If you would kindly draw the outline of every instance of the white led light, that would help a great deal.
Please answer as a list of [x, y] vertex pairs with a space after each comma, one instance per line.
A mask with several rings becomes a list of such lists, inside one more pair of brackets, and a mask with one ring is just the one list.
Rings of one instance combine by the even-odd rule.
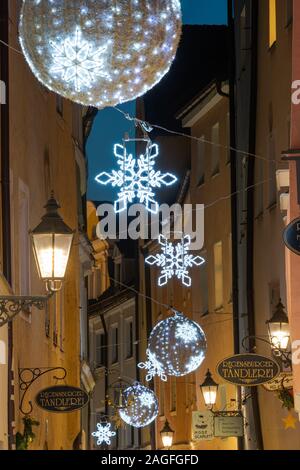
[[115, 436], [116, 436], [116, 432], [112, 431], [111, 430], [111, 424], [109, 423], [97, 423], [97, 431], [93, 432], [92, 435], [93, 437], [97, 438], [97, 445], [99, 446], [103, 444], [111, 445], [111, 438]]
[[119, 410], [119, 414], [122, 420], [133, 427], [140, 428], [145, 427], [155, 420], [158, 415], [159, 407], [157, 398], [152, 390], [136, 382], [133, 386], [129, 387], [123, 392], [123, 396], [127, 405], [126, 407]]
[[207, 347], [205, 335], [200, 325], [184, 316], [182, 313], [175, 311], [175, 315], [162, 321], [155, 326], [149, 338], [146, 362], [138, 364], [139, 368], [147, 370], [146, 380], [149, 381], [158, 376], [161, 380], [166, 381], [168, 376], [174, 376], [178, 377], [187, 375], [198, 369], [201, 365], [205, 357]]
[[107, 45], [103, 46], [96, 50], [88, 43], [82, 40], [82, 31], [77, 27], [73, 36], [68, 37], [60, 44], [50, 40], [50, 45], [53, 50], [53, 64], [50, 69], [50, 74], [52, 74], [54, 78], [58, 76], [67, 83], [73, 83], [76, 92], [80, 92], [84, 88], [91, 88], [98, 76], [109, 78], [107, 74], [103, 69], [104, 65], [104, 55], [107, 50]]
[[[156, 84], [169, 70], [176, 53], [181, 33], [181, 9], [179, 0], [152, 0], [150, 8], [148, 0], [141, 0], [137, 3], [127, 0], [119, 0], [113, 9], [110, 1], [82, 0], [23, 0], [19, 29], [20, 33], [20, 43], [25, 57], [32, 71], [38, 79], [51, 90], [67, 98], [84, 105], [93, 105], [100, 108], [132, 100], [142, 95]], [[141, 55], [146, 58], [147, 66], [140, 67], [139, 76], [133, 77], [131, 85], [126, 72], [139, 69]], [[121, 82], [124, 88], [122, 95], [116, 95], [116, 87]], [[152, 54], [153, 49], [160, 52], [156, 55]], [[107, 94], [102, 92], [107, 88]], [[117, 69], [119, 74], [113, 73]]]
[[144, 261], [151, 266], [157, 266], [162, 269], [158, 281], [158, 285], [161, 287], [167, 284], [170, 279], [177, 277], [186, 287], [190, 287], [192, 283], [188, 268], [192, 268], [194, 266], [200, 266], [206, 261], [201, 257], [188, 254], [189, 248], [191, 244], [191, 237], [188, 235], [182, 238], [181, 242], [174, 244], [170, 242], [161, 234], [159, 238], [159, 243], [161, 246], [161, 252], [156, 255], [150, 255]]
[[103, 172], [96, 176], [95, 180], [100, 184], [105, 185], [109, 184], [120, 189], [118, 195], [118, 199], [115, 203], [115, 212], [119, 213], [127, 209], [129, 203], [138, 200], [141, 204], [145, 204], [147, 210], [153, 213], [157, 213], [159, 208], [158, 204], [154, 198], [155, 194], [153, 188], [160, 188], [164, 185], [169, 186], [173, 185], [178, 180], [173, 174], [169, 173], [163, 174], [159, 171], [154, 170], [155, 160], [159, 154], [159, 148], [157, 144], [152, 144], [150, 141], [146, 147], [145, 154], [140, 155], [139, 159], [135, 159], [132, 154], [128, 154], [125, 145], [116, 144], [114, 147], [114, 156], [118, 159], [119, 171], [112, 170], [112, 173]]

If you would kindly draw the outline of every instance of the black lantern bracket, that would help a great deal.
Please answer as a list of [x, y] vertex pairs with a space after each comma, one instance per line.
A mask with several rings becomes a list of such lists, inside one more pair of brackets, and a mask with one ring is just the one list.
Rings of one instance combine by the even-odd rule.
[[[292, 355], [291, 351], [285, 351], [275, 346], [270, 341], [263, 337], [259, 336], [251, 335], [252, 336], [247, 336], [243, 338], [242, 342], [242, 346], [245, 351], [249, 351], [249, 348], [246, 347], [246, 342], [250, 340], [254, 341], [258, 341], [262, 342], [266, 344], [271, 348], [273, 356], [280, 364], [281, 365], [281, 369], [283, 369], [282, 365], [283, 366], [292, 370]], [[250, 348], [253, 352], [257, 349], [255, 344]]]
[[54, 293], [50, 291], [48, 295], [40, 296], [0, 296], [0, 328], [7, 324], [9, 322], [13, 320], [16, 316], [22, 312], [29, 312], [33, 306], [39, 310], [43, 310], [47, 307], [47, 303]]
[[29, 399], [26, 406], [25, 400], [27, 393], [33, 384], [40, 378], [45, 375], [49, 373], [55, 373], [53, 379], [57, 381], [62, 381], [67, 377], [67, 372], [65, 368], [61, 367], [51, 367], [45, 368], [40, 367], [36, 368], [19, 368], [18, 374], [19, 378], [19, 384], [20, 400], [19, 409], [23, 415], [27, 416], [31, 414], [33, 410], [32, 402]]

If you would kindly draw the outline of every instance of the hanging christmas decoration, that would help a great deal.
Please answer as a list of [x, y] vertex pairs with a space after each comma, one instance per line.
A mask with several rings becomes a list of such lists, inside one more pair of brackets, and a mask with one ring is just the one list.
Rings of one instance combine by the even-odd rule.
[[133, 157], [132, 153], [128, 153], [126, 146], [126, 142], [140, 141], [142, 139], [129, 139], [122, 144], [116, 144], [114, 147], [114, 154], [117, 159], [119, 170], [112, 170], [112, 173], [102, 172], [94, 179], [100, 184], [105, 185], [110, 184], [114, 187], [120, 188], [118, 195], [118, 200], [114, 203], [115, 212], [119, 213], [127, 209], [128, 204], [136, 200], [145, 205], [148, 211], [156, 214], [159, 209], [159, 204], [154, 200], [155, 195], [154, 188], [161, 188], [162, 185], [169, 186], [173, 185], [177, 180], [176, 176], [170, 173], [163, 174], [159, 171], [155, 171], [155, 160], [159, 154], [159, 148], [157, 144], [153, 144], [150, 140], [146, 139], [146, 145], [145, 154], [141, 154], [137, 159]]
[[159, 237], [159, 243], [161, 246], [161, 252], [155, 255], [151, 255], [146, 258], [145, 262], [152, 266], [157, 266], [161, 269], [160, 276], [158, 280], [158, 285], [161, 287], [167, 284], [170, 279], [177, 277], [186, 287], [190, 287], [192, 283], [192, 280], [189, 274], [188, 268], [192, 268], [194, 266], [201, 266], [205, 261], [201, 256], [194, 256], [188, 253], [191, 243], [191, 239], [190, 235], [187, 235], [182, 238], [180, 242], [174, 244], [170, 242], [161, 234]]
[[158, 415], [159, 409], [158, 401], [153, 391], [139, 383], [135, 383], [124, 391], [123, 394], [127, 402], [126, 408], [120, 409], [119, 412], [121, 419], [126, 423], [136, 428], [141, 428], [146, 426], [155, 420]]
[[116, 436], [116, 432], [112, 431], [111, 430], [111, 423], [103, 422], [101, 423], [97, 423], [97, 431], [93, 432], [92, 435], [93, 437], [97, 438], [97, 445], [99, 446], [103, 444], [110, 445], [111, 445], [111, 438], [115, 436]]
[[181, 33], [181, 9], [179, 0], [95, 0], [23, 0], [19, 29], [21, 46], [30, 68], [37, 78], [46, 86], [64, 97], [88, 106], [92, 105], [99, 108], [111, 106], [137, 98], [153, 87], [168, 72], [176, 53]]
[[139, 368], [147, 370], [146, 380], [151, 381], [155, 375], [165, 382], [168, 376], [184, 376], [198, 369], [202, 363], [205, 357], [207, 347], [205, 334], [200, 326], [195, 322], [187, 318], [180, 312], [174, 310], [174, 315], [158, 323], [153, 330], [149, 338], [147, 354], [147, 361], [138, 365]]

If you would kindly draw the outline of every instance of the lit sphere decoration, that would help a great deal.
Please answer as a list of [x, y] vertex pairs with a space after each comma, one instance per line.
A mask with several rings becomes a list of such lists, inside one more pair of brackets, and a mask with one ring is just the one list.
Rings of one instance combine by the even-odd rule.
[[180, 0], [100, 0], [23, 0], [19, 29], [21, 46], [26, 59], [33, 73], [46, 87], [66, 98], [84, 105], [99, 107], [114, 106], [141, 96], [158, 83], [169, 70], [176, 53], [181, 34], [182, 22]]
[[146, 378], [147, 382], [151, 380], [156, 376], [160, 377], [162, 381], [167, 381], [167, 376], [174, 376], [178, 377], [187, 375], [193, 372], [199, 368], [205, 358], [207, 348], [206, 337], [200, 325], [186, 317], [180, 312], [174, 310], [174, 315], [165, 319], [157, 324], [152, 331], [148, 342], [147, 361], [138, 365], [139, 367], [148, 371]]
[[158, 415], [159, 409], [158, 399], [152, 390], [138, 383], [134, 383], [133, 385], [124, 390], [123, 395], [124, 400], [127, 405], [126, 407], [119, 410], [119, 415], [124, 422], [136, 428], [141, 428], [146, 426], [155, 420]]

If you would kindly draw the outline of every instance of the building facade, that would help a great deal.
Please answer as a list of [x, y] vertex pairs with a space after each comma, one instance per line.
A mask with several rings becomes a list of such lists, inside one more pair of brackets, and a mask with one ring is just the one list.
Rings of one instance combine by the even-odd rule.
[[[33, 76], [19, 50], [18, 28], [20, 1], [1, 2], [1, 34], [8, 36], [4, 40], [11, 48], [1, 44], [1, 72], [6, 84], [6, 104], [1, 105], [2, 226], [2, 270], [4, 278], [1, 293], [19, 295], [41, 295], [45, 293], [43, 283], [39, 280], [28, 232], [39, 223], [44, 211], [43, 207], [53, 191], [61, 206], [60, 212], [64, 220], [76, 233], [63, 289], [50, 299], [47, 308], [40, 312], [34, 308], [20, 313], [8, 327], [1, 328], [1, 385], [3, 389], [0, 422], [1, 446], [14, 448], [16, 434], [22, 435], [24, 431], [23, 420], [25, 416], [40, 424], [32, 426], [36, 437], [31, 445], [31, 449], [72, 449], [81, 430], [80, 411], [69, 414], [53, 414], [38, 408], [34, 400], [37, 392], [57, 382], [51, 373], [40, 376], [31, 386], [26, 395], [22, 412], [19, 407], [22, 397], [20, 369], [29, 369], [25, 380], [30, 380], [32, 369], [62, 367], [68, 372], [64, 383], [74, 386], [80, 386], [80, 284], [79, 233], [82, 228], [80, 223], [81, 205], [85, 190], [86, 180], [83, 150], [83, 109], [47, 91]], [[28, 405], [31, 400], [33, 409]]]
[[[290, 178], [287, 169], [287, 163], [281, 159], [281, 153], [290, 146], [292, 61], [293, 2], [270, 0], [266, 2], [235, 1], [235, 37], [236, 53], [233, 104], [234, 112], [232, 123], [235, 129], [235, 136], [231, 146], [239, 150], [232, 152], [236, 162], [233, 178], [237, 195], [234, 201], [236, 245], [234, 243], [236, 266], [234, 270], [237, 325], [237, 344], [236, 352], [256, 351], [268, 356], [272, 354], [271, 347], [260, 339], [268, 339], [267, 321], [271, 318], [280, 298], [290, 316], [290, 308], [288, 304], [289, 280], [285, 270], [287, 255], [283, 242], [282, 235], [287, 222]], [[291, 414], [293, 420], [295, 411], [284, 408], [276, 393], [268, 392], [262, 386], [250, 390], [241, 388], [243, 411], [248, 423], [243, 444], [245, 449], [299, 449], [299, 428], [296, 424], [294, 429], [285, 429], [285, 419]]]
[[[196, 384], [195, 391], [197, 399], [195, 410], [205, 411], [205, 405], [201, 391], [200, 386], [204, 381], [207, 369], [211, 371], [216, 382], [220, 381], [215, 372], [217, 364], [223, 359], [234, 354], [233, 314], [232, 303], [232, 254], [231, 193], [230, 141], [229, 88], [227, 83], [212, 83], [200, 95], [181, 112], [183, 127], [191, 129], [191, 136], [199, 139], [192, 141], [191, 175], [190, 186], [190, 198], [194, 212], [197, 205], [204, 204], [204, 244], [200, 254], [206, 262], [199, 268], [193, 271], [193, 286], [199, 287], [190, 291], [192, 303], [193, 319], [201, 325], [206, 335], [208, 347], [207, 353], [204, 363], [196, 374]], [[220, 383], [216, 410], [231, 411], [240, 409], [236, 387], [224, 383]], [[210, 441], [192, 443], [195, 449], [237, 449], [237, 440], [233, 438], [220, 440], [216, 438]]]

